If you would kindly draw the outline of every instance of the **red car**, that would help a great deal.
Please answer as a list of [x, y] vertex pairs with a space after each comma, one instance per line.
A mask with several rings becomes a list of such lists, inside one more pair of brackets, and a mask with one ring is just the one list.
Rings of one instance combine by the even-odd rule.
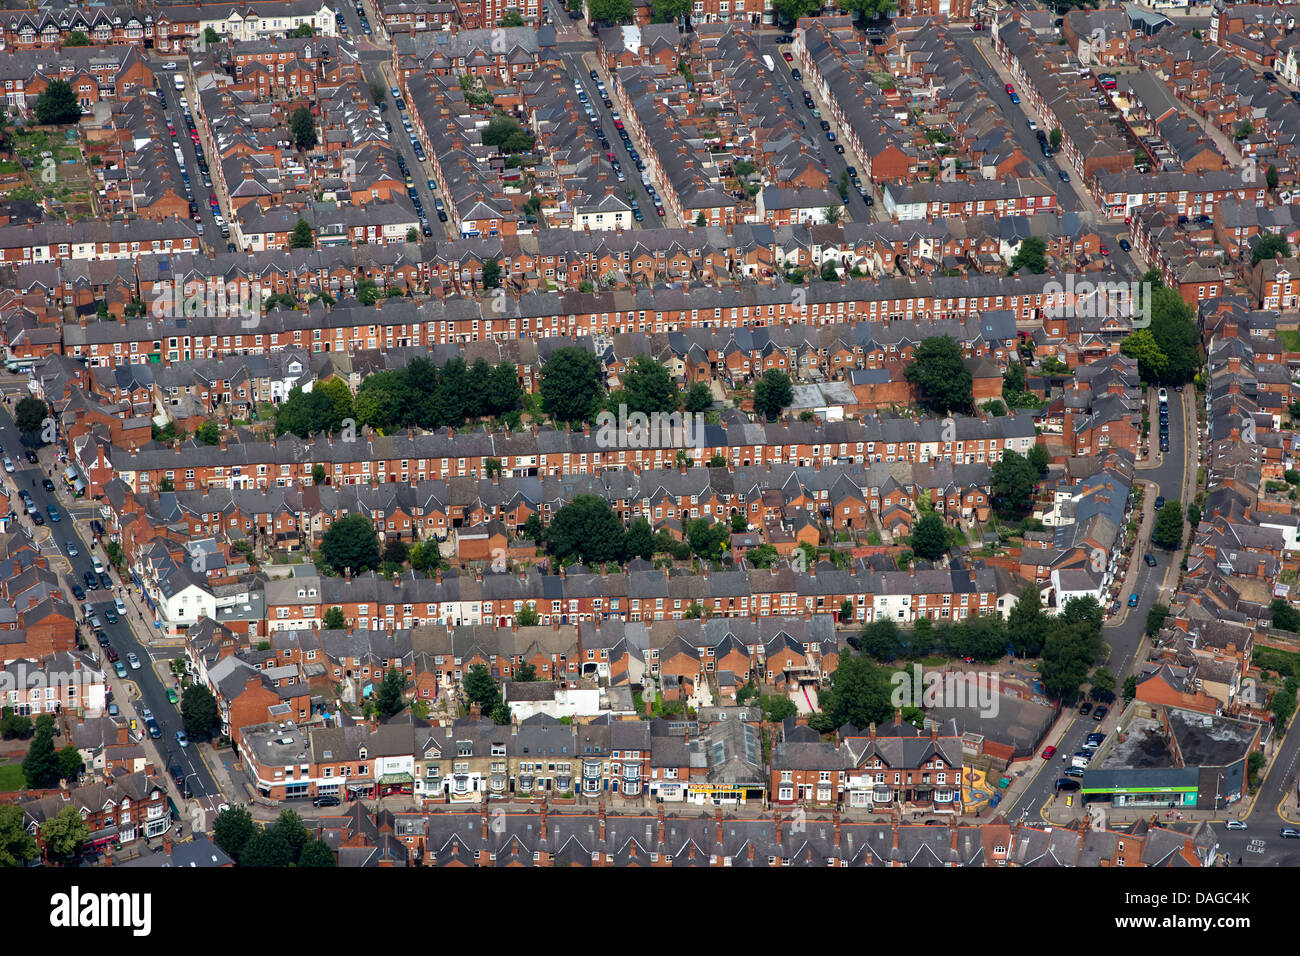
[[1042, 759], [1051, 759], [1057, 751], [1056, 746], [1047, 746], [1042, 753]]
[[1009, 83], [1005, 85], [1005, 91], [1007, 94], [1011, 94], [1015, 92], [1013, 84]]
[[1100, 244], [1100, 251], [1103, 256], [1109, 256], [1110, 252], [1109, 248], [1104, 244]]
[[783, 51], [782, 54], [783, 58], [788, 62], [792, 62], [793, 58], [791, 53], [788, 51]]
[[982, 30], [983, 26], [981, 21], [976, 21], [972, 26], [972, 30], [977, 32]]

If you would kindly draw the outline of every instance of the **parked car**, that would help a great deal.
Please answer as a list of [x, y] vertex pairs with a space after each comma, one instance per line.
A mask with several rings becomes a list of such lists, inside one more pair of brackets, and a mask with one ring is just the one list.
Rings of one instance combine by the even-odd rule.
[[98, 590], [99, 584], [97, 575], [90, 571], [86, 571], [83, 575], [87, 591], [93, 591]]
[[1139, 596], [1136, 592], [1129, 595], [1128, 606], [1131, 607], [1137, 607], [1139, 603]]
[[129, 664], [132, 670], [137, 670], [141, 668], [141, 663], [137, 655], [133, 653], [128, 653], [127, 658]]
[[118, 623], [119, 617], [115, 609], [111, 607], [105, 609], [104, 614], [105, 620], [110, 624]]
[[1093, 719], [1096, 721], [1100, 721], [1104, 719], [1108, 712], [1108, 708], [1105, 706], [1098, 706], [1093, 713]]
[[1079, 707], [1079, 715], [1085, 715], [1089, 714], [1092, 708], [1092, 702], [1084, 700]]
[[84, 601], [86, 594], [85, 590], [79, 584], [72, 584], [70, 589], [75, 599], [79, 601]]
[[1127, 252], [1131, 251], [1132, 247], [1130, 241], [1124, 238], [1120, 238], [1118, 243], [1120, 247], [1123, 251]]
[[174, 689], [169, 688], [165, 693], [170, 704], [177, 704], [179, 701], [179, 696]]
[[1152, 554], [1148, 553], [1144, 556], [1144, 560], [1147, 566], [1152, 567], [1157, 567], [1157, 562], [1155, 558]]
[[1042, 759], [1051, 759], [1056, 753], [1058, 749], [1054, 746], [1047, 746], [1042, 753]]
[[1235, 819], [1228, 819], [1225, 824], [1226, 829], [1233, 830], [1245, 830], [1249, 828], [1246, 821]]
[[182, 747], [186, 749], [189, 745], [188, 737], [183, 730], [178, 730], [175, 734], [176, 742]]
[[1300, 829], [1292, 827], [1283, 827], [1280, 831], [1281, 838], [1296, 839], [1300, 839]]
[[127, 675], [127, 671], [125, 665], [119, 660], [113, 661], [114, 671], [119, 678], [125, 678]]
[[1059, 176], [1061, 181], [1068, 184], [1071, 180], [1069, 175], [1067, 171], [1062, 169], [1063, 170], [1059, 170]]
[[340, 797], [332, 795], [320, 795], [313, 799], [313, 806], [317, 808], [340, 806]]

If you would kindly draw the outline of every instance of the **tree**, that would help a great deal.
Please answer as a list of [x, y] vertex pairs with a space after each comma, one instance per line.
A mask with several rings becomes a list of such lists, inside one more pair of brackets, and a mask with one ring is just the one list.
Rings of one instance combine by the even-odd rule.
[[314, 233], [309, 223], [303, 218], [299, 218], [290, 236], [290, 248], [294, 249], [303, 248], [312, 248], [314, 244]]
[[181, 703], [182, 722], [187, 735], [199, 740], [209, 740], [221, 731], [221, 720], [216, 699], [212, 693], [205, 685], [197, 683], [191, 685], [184, 690]]
[[220, 42], [220, 37], [217, 31], [210, 26], [205, 28], [204, 33], [204, 40], [206, 44], [211, 45], [216, 44]]
[[1134, 699], [1136, 696], [1138, 681], [1137, 675], [1131, 674], [1125, 678], [1122, 689], [1122, 695], [1126, 703]]
[[520, 12], [516, 9], [511, 8], [507, 10], [503, 16], [498, 22], [498, 26], [507, 28], [524, 26], [524, 21]]
[[823, 219], [825, 223], [833, 225], [841, 221], [844, 210], [842, 206], [827, 206], [822, 211]]
[[5, 739], [25, 739], [31, 735], [33, 726], [30, 717], [17, 714], [13, 707], [5, 706], [0, 714], [0, 735]]
[[634, 558], [649, 560], [653, 557], [654, 549], [654, 533], [646, 516], [639, 516], [633, 520], [629, 526], [625, 537], [624, 548], [625, 559], [630, 561]]
[[[534, 606], [530, 603], [523, 606], [516, 615], [516, 623], [521, 627], [531, 627], [538, 626], [540, 622], [540, 615]], [[516, 680], [531, 680], [536, 678], [525, 678], [516, 674]], [[520, 672], [523, 666], [532, 667], [532, 665], [521, 665]], [[533, 672], [535, 675], [535, 668]]]
[[866, 23], [884, 18], [890, 13], [897, 9], [896, 0], [835, 0], [835, 6], [843, 12], [857, 14], [862, 22]]
[[918, 389], [920, 405], [937, 414], [949, 414], [953, 412], [970, 412], [973, 402], [973, 375], [964, 362], [960, 347], [952, 337], [944, 335], [926, 338], [915, 349], [912, 363], [906, 368], [905, 377]]
[[1145, 623], [1145, 633], [1149, 636], [1153, 636], [1159, 633], [1169, 612], [1169, 607], [1161, 603], [1155, 603], [1148, 612]]
[[1179, 501], [1167, 501], [1156, 516], [1155, 526], [1152, 533], [1152, 542], [1161, 547], [1171, 550], [1175, 550], [1181, 546], [1184, 536], [1184, 511]]
[[594, 23], [602, 23], [610, 25], [624, 23], [633, 16], [633, 5], [631, 0], [588, 0], [587, 6], [590, 19]]
[[595, 495], [580, 495], [557, 511], [545, 533], [546, 542], [549, 552], [562, 562], [572, 559], [579, 559], [585, 564], [611, 562], [620, 562], [624, 559], [626, 534], [622, 522], [605, 499]]
[[698, 227], [703, 227], [707, 225], [707, 217], [702, 209], [697, 215], [694, 224]]
[[1051, 459], [1045, 445], [1036, 444], [1026, 453], [1026, 459], [1037, 474], [1039, 479], [1046, 477]]
[[688, 16], [692, 10], [692, 0], [651, 0], [652, 22], [657, 23], [667, 23]]
[[519, 407], [522, 396], [522, 390], [519, 384], [517, 366], [507, 362], [501, 362], [490, 371], [485, 392], [485, 399], [488, 413], [497, 416], [515, 410]]
[[77, 122], [82, 114], [75, 92], [70, 84], [62, 80], [55, 79], [50, 81], [45, 90], [37, 97], [34, 107], [34, 114], [38, 122], [43, 125], [59, 125]]
[[300, 151], [310, 150], [317, 145], [317, 137], [314, 118], [310, 109], [305, 106], [299, 106], [290, 116], [290, 129], [295, 148]]
[[754, 410], [769, 422], [775, 420], [785, 408], [789, 406], [793, 399], [793, 389], [789, 375], [781, 369], [767, 369], [754, 385], [753, 396]]
[[948, 526], [937, 512], [929, 511], [922, 514], [913, 527], [909, 543], [915, 555], [929, 561], [937, 560], [948, 551]]
[[904, 644], [898, 625], [890, 618], [882, 618], [864, 626], [857, 639], [859, 651], [870, 656], [879, 661], [890, 661], [903, 654]]
[[1029, 511], [1032, 505], [1032, 497], [1037, 480], [1037, 471], [1025, 457], [1012, 450], [1004, 450], [1000, 461], [991, 468], [990, 486], [993, 494], [995, 508], [1000, 516], [1007, 519], [1020, 518]]
[[405, 679], [401, 671], [391, 667], [386, 673], [378, 691], [376, 695], [376, 707], [383, 718], [389, 718], [401, 712], [406, 707], [405, 694]]
[[1045, 691], [1052, 699], [1063, 702], [1073, 701], [1078, 695], [1080, 687], [1085, 680], [1095, 658], [1096, 650], [1079, 628], [1056, 628], [1046, 639], [1039, 671], [1042, 677]]
[[325, 613], [323, 619], [323, 628], [329, 630], [343, 630], [346, 626], [346, 621], [342, 608], [336, 606], [328, 609]]
[[781, 23], [790, 24], [797, 22], [800, 18], [811, 15], [822, 8], [823, 0], [774, 0], [773, 6]]
[[486, 145], [495, 147], [503, 153], [511, 154], [525, 152], [532, 148], [535, 138], [525, 130], [518, 120], [504, 113], [497, 112], [490, 120], [487, 127], [481, 135], [482, 142]]
[[646, 355], [639, 355], [631, 362], [623, 377], [623, 384], [629, 412], [641, 412], [646, 414], [675, 412], [680, 405], [681, 397], [665, 366]]
[[1251, 259], [1253, 265], [1267, 259], [1273, 259], [1279, 255], [1283, 258], [1290, 258], [1292, 250], [1285, 237], [1277, 233], [1262, 233], [1256, 241], [1252, 249]]
[[68, 803], [55, 816], [46, 820], [40, 827], [41, 838], [48, 857], [59, 862], [69, 862], [78, 852], [92, 834], [76, 804]]
[[311, 38], [314, 34], [314, 27], [309, 23], [303, 23], [286, 33], [289, 38]]
[[1300, 613], [1290, 606], [1285, 598], [1276, 598], [1270, 603], [1271, 623], [1272, 627], [1300, 634]]
[[406, 242], [417, 242], [419, 238], [419, 230], [413, 226], [408, 229], [406, 235]]
[[1093, 674], [1090, 681], [1091, 685], [1091, 694], [1094, 699], [1107, 702], [1113, 699], [1115, 695], [1116, 680], [1114, 675], [1107, 667], [1101, 666]]
[[24, 827], [24, 812], [19, 806], [8, 804], [0, 804], [0, 867], [15, 867], [22, 866], [39, 855], [39, 847], [35, 840]]
[[781, 695], [763, 695], [760, 699], [760, 704], [765, 722], [779, 723], [797, 714], [797, 709], [795, 705], [788, 697]]
[[21, 764], [21, 769], [29, 789], [43, 789], [57, 784], [61, 768], [53, 743], [53, 719], [45, 720], [46, 714], [37, 719], [35, 736]]
[[555, 351], [542, 367], [540, 387], [543, 410], [555, 420], [572, 424], [587, 421], [594, 416], [603, 393], [602, 377], [600, 363], [591, 352], [580, 347], [571, 346]]
[[1035, 274], [1043, 274], [1047, 268], [1046, 251], [1047, 247], [1044, 239], [1036, 236], [1031, 236], [1024, 239], [1012, 260], [1011, 268], [1014, 272], [1024, 268]]
[[398, 537], [394, 537], [386, 540], [383, 551], [383, 562], [400, 565], [405, 564], [409, 557], [409, 546]]
[[1151, 331], [1156, 344], [1166, 358], [1165, 368], [1157, 380], [1165, 384], [1178, 385], [1191, 381], [1200, 367], [1200, 338], [1195, 314], [1178, 291], [1161, 286], [1153, 289], [1151, 296]]
[[728, 525], [721, 522], [715, 522], [708, 518], [700, 517], [691, 520], [687, 525], [687, 537], [692, 551], [701, 557], [712, 560], [719, 558], [724, 550], [730, 534]]
[[1031, 584], [1022, 588], [1018, 597], [1009, 614], [1007, 622], [1007, 633], [1019, 656], [1036, 656], [1041, 652], [1046, 640], [1049, 627], [1049, 622], [1043, 611], [1039, 589]]
[[159, 483], [158, 488], [158, 492], [167, 493], [174, 492], [175, 490], [173, 479], [165, 476]]
[[78, 749], [75, 745], [69, 744], [55, 753], [60, 780], [76, 781], [84, 767], [84, 762]]
[[221, 433], [220, 428], [214, 420], [207, 420], [195, 430], [194, 435], [196, 439], [203, 444], [211, 446], [218, 445], [221, 439]]
[[336, 867], [337, 863], [334, 851], [322, 840], [318, 838], [313, 838], [305, 844], [298, 858], [297, 867]]
[[236, 803], [228, 809], [221, 811], [214, 820], [212, 838], [214, 843], [233, 860], [240, 860], [244, 848], [253, 836], [255, 831], [252, 816], [247, 807]]
[[886, 671], [867, 657], [851, 653], [846, 649], [842, 655], [832, 680], [832, 687], [822, 695], [822, 710], [830, 717], [834, 728], [849, 724], [865, 731], [871, 723], [884, 723], [892, 714], [891, 685]]
[[466, 673], [463, 683], [463, 688], [466, 699], [471, 704], [476, 703], [480, 705], [482, 713], [487, 714], [500, 700], [500, 693], [495, 680], [485, 665], [475, 663]]
[[362, 514], [356, 513], [335, 520], [322, 537], [322, 552], [326, 563], [337, 572], [349, 568], [354, 575], [380, 566], [380, 557], [378, 541], [374, 527], [369, 518]]
[[712, 390], [705, 382], [696, 381], [687, 389], [684, 400], [685, 411], [695, 414], [703, 413], [711, 407], [713, 402]]
[[1059, 151], [1063, 136], [1061, 129], [1057, 127], [1051, 130], [1048, 137], [1050, 145], [1053, 151]]
[[244, 846], [238, 860], [240, 866], [250, 868], [287, 868], [295, 863], [295, 855], [285, 836], [275, 826], [254, 833]]
[[1162, 380], [1169, 361], [1160, 349], [1150, 328], [1135, 330], [1121, 341], [1121, 354], [1137, 360], [1141, 379], [1148, 382], [1154, 382]]
[[484, 288], [497, 288], [501, 286], [502, 268], [496, 259], [488, 259], [484, 261], [482, 269], [482, 280]]
[[1267, 187], [1271, 190], [1276, 190], [1279, 182], [1279, 172], [1275, 164], [1270, 163], [1265, 172], [1265, 178]]

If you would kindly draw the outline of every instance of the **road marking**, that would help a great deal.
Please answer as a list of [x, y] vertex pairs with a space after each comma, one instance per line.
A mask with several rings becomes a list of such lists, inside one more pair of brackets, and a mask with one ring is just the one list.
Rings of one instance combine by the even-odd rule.
[[1264, 853], [1266, 848], [1263, 840], [1256, 839], [1251, 841], [1250, 845], [1246, 847], [1246, 852], [1260, 854]]

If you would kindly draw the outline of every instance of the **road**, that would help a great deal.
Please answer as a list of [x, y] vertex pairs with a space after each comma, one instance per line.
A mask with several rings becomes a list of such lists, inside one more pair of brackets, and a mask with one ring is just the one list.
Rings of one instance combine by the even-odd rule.
[[[213, 184], [213, 188], [205, 187], [192, 139], [179, 101], [183, 95], [188, 102], [200, 136], [204, 136], [204, 125], [198, 118], [192, 86], [187, 85], [187, 90], [183, 93], [174, 89], [172, 77], [178, 72], [161, 69], [163, 63], [174, 62], [184, 68], [186, 62], [183, 58], [158, 58], [154, 66], [158, 73], [158, 83], [166, 103], [165, 112], [176, 131], [174, 137], [180, 148], [185, 161], [184, 170], [190, 177], [190, 184], [203, 228], [203, 240], [218, 253], [227, 251], [227, 240], [223, 238], [208, 199], [216, 193], [216, 157], [209, 138], [204, 145], [205, 155]], [[229, 221], [229, 204], [222, 201], [223, 216]]]
[[[1121, 685], [1132, 667], [1143, 639], [1147, 614], [1156, 603], [1168, 603], [1178, 584], [1178, 566], [1173, 560], [1177, 554], [1155, 549], [1157, 567], [1139, 564], [1134, 592], [1140, 596], [1137, 606], [1124, 608], [1104, 626], [1103, 637], [1110, 649], [1106, 664]], [[1137, 470], [1136, 480], [1154, 484], [1157, 490], [1146, 495], [1161, 495], [1170, 500], [1182, 500], [1187, 484], [1195, 479], [1198, 448], [1197, 423], [1194, 410], [1189, 411], [1191, 395], [1170, 391], [1170, 452], [1163, 455], [1156, 467]], [[1011, 819], [1024, 816], [1034, 820], [1055, 791], [1055, 783], [1066, 764], [1053, 757], [1037, 766], [1029, 783], [1003, 812]], [[1068, 721], [1063, 737], [1056, 745], [1059, 752], [1065, 758], [1081, 749], [1087, 735], [1100, 729], [1110, 732], [1120, 709], [1118, 704], [1109, 715], [1110, 720], [1099, 723], [1089, 715], [1062, 716]], [[1157, 427], [1153, 413], [1153, 430]]]
[[[165, 685], [153, 667], [154, 659], [145, 643], [140, 640], [128, 618], [124, 616], [115, 623], [108, 623], [101, 612], [106, 636], [125, 664], [128, 653], [136, 653], [142, 665], [138, 670], [128, 669], [126, 680], [138, 687], [139, 697], [129, 702], [120, 695], [114, 695], [124, 717], [137, 716], [139, 704], [151, 710], [161, 729], [161, 737], [155, 742], [163, 761], [179, 763], [195, 796], [220, 795], [220, 790], [192, 745], [183, 749], [177, 744], [175, 734], [182, 729], [179, 708], [167, 700]], [[31, 465], [21, 457], [23, 446], [9, 411], [0, 406], [0, 443], [18, 467], [9, 479], [19, 488], [26, 488], [43, 516], [48, 516], [48, 507], [53, 504], [63, 516], [60, 522], [47, 521], [43, 529], [51, 532], [50, 543], [41, 550], [50, 557], [60, 556], [70, 569], [66, 575], [68, 582], [84, 586], [83, 574], [93, 570], [90, 542], [92, 538], [85, 524], [98, 510], [83, 501], [72, 507], [41, 486], [40, 481], [57, 462], [53, 449], [48, 447], [40, 453], [42, 465]], [[87, 600], [98, 609], [111, 604], [113, 597], [110, 592], [101, 589], [87, 592]], [[105, 668], [111, 673], [112, 666], [90, 636], [91, 647], [98, 653]], [[103, 548], [96, 548], [94, 554], [107, 564]], [[68, 554], [70, 540], [79, 552], [75, 557]], [[79, 607], [80, 603], [69, 593], [69, 602]], [[15, 500], [13, 510], [18, 510], [22, 502]], [[109, 574], [118, 581], [115, 570]]]

